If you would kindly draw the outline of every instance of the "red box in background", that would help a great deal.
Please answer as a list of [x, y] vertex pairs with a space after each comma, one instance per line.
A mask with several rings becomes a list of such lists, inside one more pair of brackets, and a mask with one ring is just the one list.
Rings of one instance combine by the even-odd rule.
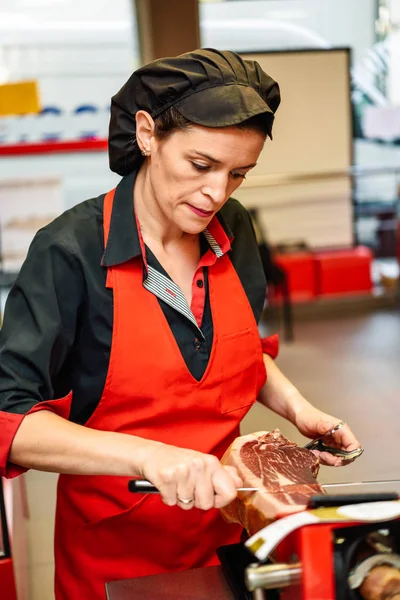
[[13, 568], [13, 564], [11, 558], [4, 558], [0, 560], [0, 596], [2, 600], [17, 600], [17, 596], [15, 584]]
[[[312, 252], [295, 252], [293, 253], [275, 254], [273, 259], [276, 264], [284, 270], [287, 276], [290, 298], [292, 302], [303, 302], [314, 301], [316, 294], [315, 261]], [[276, 295], [280, 297], [281, 293]]]
[[316, 274], [316, 296], [352, 293], [370, 292], [372, 289], [372, 281], [371, 268], [373, 257], [372, 251], [362, 245], [355, 248], [322, 251], [314, 253]]

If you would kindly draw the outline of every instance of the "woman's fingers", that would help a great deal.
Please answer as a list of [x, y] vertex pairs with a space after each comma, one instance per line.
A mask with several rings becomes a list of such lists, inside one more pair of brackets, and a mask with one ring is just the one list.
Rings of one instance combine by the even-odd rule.
[[237, 494], [237, 487], [242, 486], [242, 481], [237, 472], [236, 468], [222, 466], [219, 460], [214, 456], [187, 449], [160, 444], [153, 447], [153, 450], [143, 467], [143, 477], [152, 482], [160, 492], [164, 503], [170, 506], [176, 505], [185, 510], [189, 510], [195, 507], [204, 510], [223, 507], [233, 500]]
[[191, 510], [195, 505], [195, 480], [192, 473], [191, 465], [184, 464], [178, 466], [176, 470], [176, 499], [178, 506], [184, 510]]
[[[331, 433], [329, 432], [333, 429], [334, 425], [330, 423], [321, 421], [318, 427], [319, 433], [324, 436], [324, 442], [329, 446], [347, 451], [352, 451], [361, 447], [361, 445], [346, 422], [340, 429], [339, 429]], [[340, 464], [347, 464], [348, 461], [341, 461]]]
[[227, 471], [232, 478], [236, 486], [236, 488], [242, 487], [243, 485], [243, 481], [238, 474], [236, 467], [230, 466], [224, 466], [223, 468]]
[[211, 508], [220, 508], [230, 503], [237, 496], [237, 488], [242, 484], [242, 480], [238, 475], [235, 467], [225, 467], [214, 457], [207, 457], [204, 472], [202, 473], [197, 472], [196, 486], [195, 490], [196, 500], [196, 506], [204, 510], [208, 510]]
[[326, 418], [328, 419], [320, 419], [316, 424], [314, 428], [316, 434], [311, 437], [319, 437], [317, 436], [325, 437], [327, 444], [332, 446], [341, 448], [344, 450], [350, 451], [359, 448], [360, 444], [347, 423], [344, 423], [342, 427], [332, 432], [332, 431], [340, 422], [339, 420]]
[[210, 471], [205, 461], [200, 460], [194, 461], [193, 468], [196, 483], [195, 490], [195, 507], [203, 510], [208, 510], [214, 507], [215, 495]]
[[161, 470], [158, 476], [158, 480], [156, 486], [160, 493], [164, 503], [169, 506], [173, 506], [177, 504], [177, 485], [175, 475], [175, 469], [171, 468]]
[[361, 445], [353, 433], [347, 423], [344, 427], [337, 431], [334, 437], [337, 444], [339, 444], [341, 448], [347, 451], [351, 451], [357, 449], [361, 447]]
[[215, 472], [212, 479], [215, 495], [214, 504], [215, 508], [221, 508], [225, 506], [231, 502], [236, 498], [237, 494], [237, 485], [229, 471], [223, 468], [222, 468]]
[[316, 450], [312, 450], [311, 452], [316, 456], [318, 457], [321, 465], [328, 466], [338, 466], [342, 463], [340, 457], [335, 456], [327, 452], [323, 452]]

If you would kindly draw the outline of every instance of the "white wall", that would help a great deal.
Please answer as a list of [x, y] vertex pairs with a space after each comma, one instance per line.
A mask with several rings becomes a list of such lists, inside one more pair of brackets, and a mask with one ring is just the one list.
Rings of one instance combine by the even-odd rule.
[[390, 16], [393, 23], [397, 25], [400, 24], [400, 0], [387, 0], [387, 4], [389, 8], [390, 12]]
[[0, 181], [17, 181], [21, 179], [31, 179], [52, 178], [60, 180], [62, 188], [63, 204], [62, 210], [64, 210], [88, 198], [94, 197], [111, 189], [118, 183], [120, 177], [109, 170], [107, 152], [96, 152], [73, 153], [42, 155], [34, 155], [15, 157], [0, 157]]
[[276, 49], [349, 46], [353, 49], [355, 61], [359, 60], [366, 49], [370, 48], [374, 41], [375, 0], [243, 0], [234, 2], [202, 3], [200, 7], [202, 45], [241, 51], [270, 50]]
[[[0, 119], [0, 142], [16, 143], [22, 138], [26, 141], [35, 141], [42, 138], [45, 133], [57, 133], [61, 139], [75, 139], [82, 131], [95, 130], [100, 137], [107, 137], [110, 100], [138, 65], [138, 48], [135, 18], [130, 0], [0, 0], [0, 80], [38, 79], [42, 106], [55, 105], [63, 111], [62, 117], [40, 117], [29, 115], [19, 118]], [[111, 189], [120, 178], [109, 171], [107, 152], [86, 153], [0, 157], [0, 182], [27, 179], [55, 178], [62, 183], [63, 210], [83, 200]], [[98, 107], [98, 115], [75, 117], [72, 110], [80, 104], [91, 104]]]

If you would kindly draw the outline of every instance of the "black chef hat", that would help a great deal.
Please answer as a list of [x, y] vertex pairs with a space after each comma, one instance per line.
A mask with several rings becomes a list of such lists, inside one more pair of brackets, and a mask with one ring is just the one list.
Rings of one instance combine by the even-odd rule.
[[138, 167], [142, 159], [136, 140], [136, 130], [135, 113], [140, 110], [146, 110], [154, 119], [173, 105], [190, 122], [209, 127], [220, 127], [238, 124], [258, 114], [265, 114], [268, 133], [272, 140], [272, 127], [275, 113], [280, 103], [279, 85], [262, 70], [257, 62], [243, 59], [234, 52], [209, 49], [201, 49], [178, 56], [160, 59], [146, 65], [134, 72], [127, 82], [112, 99], [109, 133], [109, 160], [111, 170], [121, 175], [128, 174]]

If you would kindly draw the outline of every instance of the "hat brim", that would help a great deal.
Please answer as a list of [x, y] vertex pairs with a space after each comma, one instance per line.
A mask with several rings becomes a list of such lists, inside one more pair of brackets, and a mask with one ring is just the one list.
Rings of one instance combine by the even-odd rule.
[[193, 93], [173, 104], [185, 118], [199, 125], [211, 127], [224, 127], [239, 124], [257, 115], [265, 114], [268, 127], [268, 135], [272, 138], [272, 126], [274, 118], [274, 113], [254, 88], [245, 85], [232, 84], [220, 86], [211, 87]]

